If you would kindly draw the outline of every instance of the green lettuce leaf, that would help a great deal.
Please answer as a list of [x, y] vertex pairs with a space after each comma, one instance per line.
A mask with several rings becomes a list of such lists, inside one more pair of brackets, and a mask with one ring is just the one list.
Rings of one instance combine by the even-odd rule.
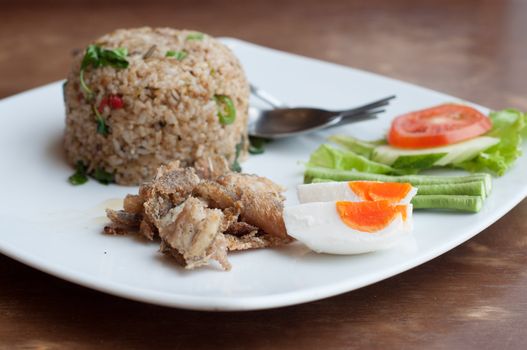
[[369, 159], [356, 153], [351, 151], [338, 149], [326, 144], [322, 144], [318, 149], [311, 154], [308, 166], [315, 166], [341, 170], [355, 170], [375, 174], [402, 174], [413, 173], [413, 170], [401, 169], [395, 169], [387, 165], [369, 160]]
[[522, 152], [521, 147], [522, 137], [527, 137], [527, 128], [525, 127], [527, 116], [519, 111], [514, 109], [507, 109], [502, 111], [492, 112], [489, 116], [493, 121], [493, 126], [490, 132], [485, 135], [500, 138], [500, 142], [481, 153], [474, 159], [456, 164], [453, 167], [462, 168], [474, 172], [489, 171], [501, 176], [511, 167], [517, 158], [521, 156]]
[[403, 156], [399, 156], [396, 160], [391, 166], [398, 169], [414, 169], [419, 170], [432, 168], [437, 161], [447, 155], [447, 153], [431, 153], [433, 154], [411, 155]]
[[343, 147], [347, 150], [351, 151], [359, 155], [365, 156], [369, 159], [371, 159], [374, 150], [378, 145], [386, 144], [386, 140], [366, 141], [360, 140], [351, 136], [339, 135], [334, 135], [329, 137], [329, 140]]

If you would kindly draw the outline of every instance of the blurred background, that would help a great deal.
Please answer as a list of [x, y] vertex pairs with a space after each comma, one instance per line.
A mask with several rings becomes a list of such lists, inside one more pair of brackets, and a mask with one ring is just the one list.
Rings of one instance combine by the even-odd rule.
[[89, 41], [115, 28], [145, 26], [166, 26], [199, 30], [215, 36], [230, 36], [267, 46], [363, 69], [426, 86], [494, 108], [513, 107], [527, 110], [527, 79], [519, 77], [527, 72], [527, 1], [521, 0], [349, 0], [305, 1], [283, 0], [250, 1], [176, 0], [123, 1], [75, 0], [69, 1], [5, 0], [0, 2], [0, 98], [64, 78], [69, 67], [72, 50], [85, 47]]
[[[158, 348], [172, 343], [174, 348], [191, 349], [225, 348], [232, 349], [304, 349], [349, 348], [353, 345], [367, 346], [373, 338], [381, 348], [520, 348], [526, 342], [525, 294], [525, 240], [502, 239], [513, 230], [521, 238], [527, 204], [525, 200], [507, 216], [470, 242], [409, 272], [341, 296], [289, 308], [246, 313], [202, 313], [164, 308], [130, 301], [93, 291], [50, 276], [0, 255], [0, 344], [0, 349], [13, 349], [15, 343], [25, 349], [89, 348], [89, 343], [98, 348]], [[431, 88], [496, 109], [511, 107], [527, 110], [527, 0], [270, 0], [252, 1], [186, 0], [160, 1], [82, 0], [62, 1], [0, 0], [0, 98], [64, 78], [69, 70], [73, 50], [82, 49], [92, 40], [107, 32], [123, 27], [158, 26], [193, 29], [217, 36], [233, 37], [270, 47], [370, 71]], [[465, 305], [470, 312], [462, 315], [451, 312], [456, 306]], [[504, 223], [510, 231], [502, 231]]]

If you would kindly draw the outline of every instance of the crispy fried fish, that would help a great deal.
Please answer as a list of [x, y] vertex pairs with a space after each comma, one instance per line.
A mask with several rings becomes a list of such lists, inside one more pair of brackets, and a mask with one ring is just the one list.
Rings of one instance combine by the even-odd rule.
[[105, 227], [105, 233], [122, 234], [138, 232], [149, 240], [159, 237], [161, 241], [161, 251], [175, 258], [177, 262], [186, 268], [190, 269], [209, 264], [212, 260], [216, 260], [224, 270], [229, 270], [231, 266], [227, 258], [227, 251], [271, 247], [286, 244], [293, 240], [287, 235], [282, 216], [284, 198], [282, 194], [283, 188], [268, 179], [254, 175], [242, 174], [230, 172], [226, 160], [219, 158], [207, 158], [196, 162], [195, 168], [182, 168], [177, 161], [160, 167], [154, 180], [141, 186], [137, 195], [127, 195], [124, 200], [123, 210], [106, 210], [111, 223]]
[[258, 227], [272, 236], [285, 238], [287, 235], [285, 226], [282, 215], [284, 198], [282, 193], [285, 189], [266, 178], [254, 175], [235, 173], [229, 173], [218, 178], [217, 182], [229, 189], [238, 196], [241, 203], [241, 220], [251, 225]]
[[229, 270], [231, 267], [227, 259], [227, 247], [225, 242], [225, 238], [222, 233], [225, 229], [224, 216], [221, 210], [208, 208], [205, 202], [196, 198], [190, 197], [184, 203], [179, 206], [174, 208], [167, 214], [168, 218], [162, 218], [160, 226], [158, 226], [160, 238], [164, 244], [163, 251], [167, 252], [173, 249], [177, 251], [182, 257], [185, 263], [185, 268], [190, 269], [208, 264], [211, 259], [217, 260], [225, 270]]

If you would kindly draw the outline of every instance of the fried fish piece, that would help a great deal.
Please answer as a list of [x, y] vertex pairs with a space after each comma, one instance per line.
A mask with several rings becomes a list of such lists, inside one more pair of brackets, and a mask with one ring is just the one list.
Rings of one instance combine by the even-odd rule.
[[254, 231], [249, 234], [241, 236], [236, 236], [229, 234], [225, 234], [227, 245], [229, 251], [238, 251], [243, 250], [264, 248], [277, 247], [289, 243], [294, 240], [290, 236], [284, 237], [276, 237], [268, 235], [259, 235], [258, 231]]
[[105, 225], [103, 230], [105, 234], [114, 235], [125, 235], [132, 234], [136, 232], [136, 230], [122, 226], [117, 225], [113, 223], [109, 223], [111, 224]]
[[287, 236], [287, 232], [283, 218], [283, 202], [270, 193], [257, 193], [248, 191], [243, 193], [241, 197], [242, 207], [240, 215], [241, 220], [251, 225], [258, 227], [266, 233], [272, 236], [285, 238]]
[[141, 185], [137, 195], [127, 195], [124, 200], [123, 209], [118, 211], [107, 209], [107, 216], [112, 222], [103, 229], [107, 233], [114, 234], [139, 233], [151, 241], [158, 236], [161, 240], [160, 251], [175, 258], [178, 263], [189, 269], [209, 264], [213, 260], [218, 261], [223, 269], [228, 270], [232, 267], [227, 259], [227, 252], [233, 250], [241, 250], [279, 246], [291, 242], [292, 238], [287, 235], [282, 216], [284, 198], [282, 194], [284, 189], [270, 180], [255, 175], [232, 173], [224, 159], [208, 158], [196, 163], [196, 168], [181, 168], [178, 162], [173, 162], [159, 168], [155, 177], [151, 182]]
[[239, 197], [241, 204], [240, 220], [249, 224], [260, 228], [266, 233], [276, 237], [287, 238], [287, 233], [282, 215], [283, 211], [283, 202], [284, 198], [282, 193], [285, 189], [266, 178], [260, 177], [255, 175], [235, 173], [230, 173], [224, 175], [217, 179], [217, 182], [229, 189]]
[[124, 198], [123, 205], [123, 210], [129, 213], [138, 214], [142, 214], [144, 210], [143, 206], [144, 202], [144, 199], [139, 195], [133, 195], [129, 194]]
[[197, 176], [192, 168], [179, 168], [175, 166], [179, 163], [171, 163], [172, 167], [166, 166], [163, 170], [159, 170], [155, 178], [151, 183], [140, 188], [140, 196], [147, 199], [143, 202], [144, 212], [144, 218], [150, 224], [158, 226], [159, 220], [164, 216], [174, 207], [184, 202], [189, 196], [200, 181], [199, 177]]
[[252, 174], [230, 172], [219, 177], [216, 182], [230, 189], [240, 197], [241, 197], [242, 193], [249, 191], [255, 193], [269, 193], [275, 196], [280, 200], [284, 200], [285, 198], [282, 194], [285, 190], [283, 187], [264, 177], [262, 177]]
[[171, 200], [163, 196], [153, 196], [147, 200], [144, 204], [144, 220], [156, 226], [157, 226], [162, 217], [164, 217], [174, 206]]
[[224, 233], [230, 235], [238, 237], [258, 232], [258, 227], [254, 226], [242, 221], [237, 221], [229, 225], [227, 229]]
[[105, 226], [103, 231], [107, 234], [116, 235], [124, 235], [132, 233], [137, 232], [138, 229], [141, 222], [141, 214], [130, 213], [124, 210], [118, 210], [106, 209], [106, 216], [110, 219], [111, 223]]
[[209, 207], [221, 209], [234, 208], [239, 208], [240, 205], [238, 196], [228, 188], [214, 181], [204, 180], [199, 183], [193, 190], [193, 195], [202, 199], [208, 202]]
[[200, 179], [193, 168], [178, 168], [171, 171], [163, 172], [159, 172], [160, 176], [157, 176], [152, 183], [152, 191], [154, 195], [161, 195], [170, 198], [173, 204], [177, 205], [184, 201], [192, 192], [195, 187], [200, 183]]
[[197, 175], [202, 179], [206, 179], [210, 180], [215, 179], [222, 175], [231, 171], [228, 163], [225, 157], [215, 155], [213, 156], [209, 156], [203, 157], [197, 160], [194, 165], [195, 170]]
[[158, 230], [157, 227], [148, 220], [147, 219], [143, 219], [140, 224], [139, 229], [139, 233], [143, 236], [149, 240], [153, 240], [158, 234]]
[[111, 221], [117, 225], [126, 227], [130, 228], [134, 228], [138, 227], [141, 221], [141, 216], [138, 214], [131, 213], [124, 210], [118, 210], [106, 209], [106, 215]]
[[190, 269], [200, 266], [207, 265], [213, 259], [218, 261], [224, 270], [229, 270], [231, 266], [227, 259], [227, 245], [224, 237], [222, 233], [225, 229], [224, 219], [224, 215], [221, 210], [207, 208], [206, 203], [200, 199], [189, 197], [183, 204], [170, 210], [165, 217], [162, 218], [158, 227], [159, 231], [159, 235], [164, 244], [162, 248], [163, 252], [169, 252], [173, 255], [176, 253], [171, 250], [175, 250], [183, 259], [185, 268]]

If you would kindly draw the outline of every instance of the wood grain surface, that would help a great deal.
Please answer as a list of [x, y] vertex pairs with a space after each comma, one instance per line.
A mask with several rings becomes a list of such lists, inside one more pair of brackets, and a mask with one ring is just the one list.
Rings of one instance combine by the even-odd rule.
[[[343, 295], [312, 303], [273, 310], [239, 313], [206, 313], [164, 308], [125, 300], [76, 286], [27, 267], [0, 255], [0, 349], [27, 348], [50, 349], [118, 348], [229, 349], [339, 349], [362, 348], [391, 349], [526, 349], [527, 343], [527, 201], [523, 201], [507, 215], [470, 241], [434, 260], [388, 280]], [[275, 48], [368, 70], [442, 91], [493, 108], [516, 107], [527, 111], [527, 1], [444, 0], [296, 1], [88, 1], [24, 1], [0, 2], [0, 98], [63, 78], [69, 69], [71, 49], [84, 47], [89, 40], [115, 28], [147, 25], [197, 29], [218, 36], [232, 36]], [[9, 234], [9, 228], [2, 227], [0, 234]]]

